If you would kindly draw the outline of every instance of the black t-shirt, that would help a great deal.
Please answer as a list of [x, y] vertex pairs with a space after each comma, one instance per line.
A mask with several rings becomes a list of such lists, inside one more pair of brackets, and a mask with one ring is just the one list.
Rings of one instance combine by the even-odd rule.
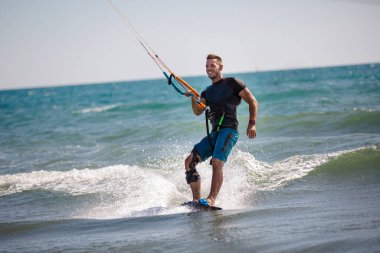
[[229, 128], [238, 129], [238, 123], [236, 115], [236, 110], [241, 101], [239, 94], [246, 86], [241, 80], [233, 78], [224, 78], [219, 81], [207, 87], [201, 94], [201, 98], [203, 98], [206, 100], [206, 104], [210, 109], [210, 120], [213, 127], [213, 131], [216, 130], [220, 119], [224, 112], [224, 119], [221, 128]]

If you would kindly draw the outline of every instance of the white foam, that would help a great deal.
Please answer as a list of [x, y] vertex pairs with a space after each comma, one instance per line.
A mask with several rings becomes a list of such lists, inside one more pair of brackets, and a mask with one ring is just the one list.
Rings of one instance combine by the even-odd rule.
[[[34, 191], [38, 190], [55, 191], [74, 196], [86, 195], [95, 195], [98, 202], [82, 206], [74, 212], [76, 217], [89, 218], [117, 218], [140, 215], [162, 214], [184, 212], [185, 208], [178, 208], [179, 204], [191, 199], [191, 192], [185, 180], [183, 156], [161, 161], [152, 168], [142, 168], [137, 166], [119, 165], [96, 169], [90, 169], [63, 171], [33, 171], [35, 172], [0, 176], [0, 196], [26, 191]], [[271, 191], [282, 187], [291, 181], [303, 177], [320, 165], [337, 156], [350, 151], [302, 156], [294, 156], [279, 162], [267, 163], [258, 161], [249, 153], [235, 149], [231, 155], [224, 169], [224, 182], [217, 203], [225, 209], [238, 209], [250, 206], [257, 191]], [[207, 161], [197, 167], [202, 179], [202, 196], [206, 197], [209, 193], [212, 174], [212, 170]]]
[[114, 104], [112, 105], [98, 106], [94, 107], [86, 108], [79, 111], [81, 113], [95, 113], [107, 111], [117, 107], [121, 106], [121, 104]]
[[88, 169], [80, 170], [73, 170], [64, 172], [54, 171], [36, 171], [29, 173], [24, 173], [0, 176], [0, 196], [26, 191], [39, 190], [56, 191], [75, 196], [95, 194], [106, 196], [107, 200], [105, 203], [99, 203], [89, 205], [89, 209], [81, 210], [76, 214], [82, 217], [97, 218], [106, 218], [125, 217], [153, 207], [168, 208], [174, 199], [185, 199], [176, 189], [175, 185], [167, 180], [162, 176], [151, 171], [136, 166], [118, 165], [92, 170]]
[[[272, 191], [284, 186], [288, 183], [296, 179], [302, 178], [317, 167], [338, 156], [345, 153], [353, 152], [355, 150], [350, 150], [326, 154], [321, 154], [298, 156], [294, 156], [278, 162], [268, 163], [257, 161], [252, 154], [235, 149], [231, 155], [229, 160], [226, 164], [224, 170], [224, 181], [216, 204], [226, 209], [238, 209], [251, 206], [254, 198], [257, 191]], [[202, 178], [202, 195], [207, 196], [209, 192], [212, 174], [211, 168], [204, 162], [198, 169]]]

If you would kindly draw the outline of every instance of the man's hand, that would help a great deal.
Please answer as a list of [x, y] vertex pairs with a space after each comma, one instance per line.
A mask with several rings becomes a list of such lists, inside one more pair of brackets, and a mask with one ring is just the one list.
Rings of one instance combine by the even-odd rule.
[[[199, 104], [199, 103], [195, 97], [193, 95], [191, 98], [192, 104], [192, 108], [195, 115], [197, 116], [201, 115], [206, 108], [206, 102], [204, 98], [201, 98], [200, 101], [201, 104]], [[203, 106], [200, 105], [203, 104]]]
[[248, 124], [247, 131], [247, 136], [251, 139], [255, 138], [256, 136], [256, 126], [252, 124]]

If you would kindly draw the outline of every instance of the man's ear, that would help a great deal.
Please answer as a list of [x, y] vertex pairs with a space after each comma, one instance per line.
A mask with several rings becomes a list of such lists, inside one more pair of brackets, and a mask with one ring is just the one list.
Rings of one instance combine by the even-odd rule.
[[223, 67], [223, 65], [221, 64], [219, 64], [219, 71], [222, 71]]

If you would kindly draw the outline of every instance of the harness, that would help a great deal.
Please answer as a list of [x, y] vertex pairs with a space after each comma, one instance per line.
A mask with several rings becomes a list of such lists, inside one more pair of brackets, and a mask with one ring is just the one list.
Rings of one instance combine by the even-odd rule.
[[[220, 128], [223, 123], [224, 118], [225, 114], [225, 112], [224, 112], [219, 120], [216, 131], [215, 139], [214, 143], [212, 142], [209, 129], [210, 110], [208, 106], [205, 110], [206, 129], [208, 140], [210, 144], [211, 150], [212, 155], [214, 153], [214, 149], [216, 144], [220, 129]], [[210, 165], [212, 165], [212, 158], [210, 161]]]

